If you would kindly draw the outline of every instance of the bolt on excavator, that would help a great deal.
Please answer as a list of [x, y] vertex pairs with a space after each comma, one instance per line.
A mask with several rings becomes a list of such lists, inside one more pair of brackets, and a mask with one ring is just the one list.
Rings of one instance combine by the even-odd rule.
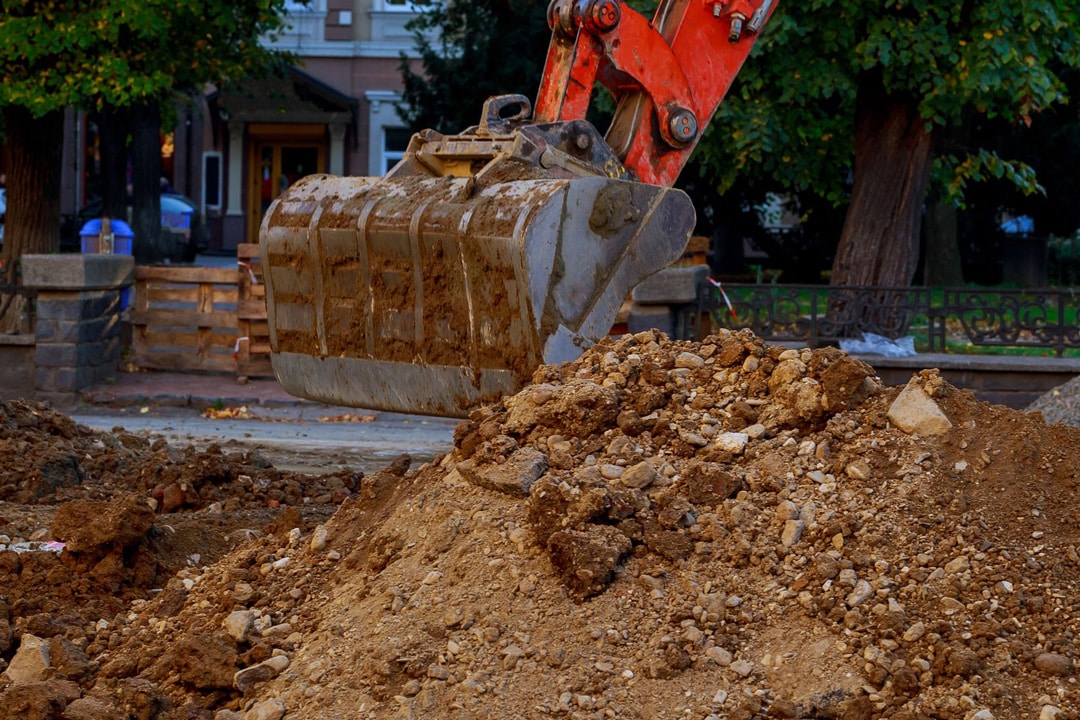
[[[451, 136], [427, 129], [414, 135], [401, 161], [383, 177], [309, 176], [292, 185], [267, 210], [260, 230], [272, 363], [277, 380], [293, 395], [336, 405], [461, 418], [472, 409], [521, 389], [540, 365], [571, 361], [608, 333], [622, 304], [637, 283], [680, 258], [696, 222], [690, 198], [673, 185], [772, 12], [774, 0], [663, 0], [650, 21], [621, 0], [553, 0], [546, 13], [552, 36], [535, 106], [523, 95], [496, 96], [486, 101], [478, 125]], [[611, 93], [617, 106], [605, 136], [584, 119], [597, 81]]]

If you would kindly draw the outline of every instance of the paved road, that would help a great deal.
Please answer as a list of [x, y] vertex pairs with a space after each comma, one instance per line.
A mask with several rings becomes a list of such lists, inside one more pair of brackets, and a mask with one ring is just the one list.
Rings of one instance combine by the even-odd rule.
[[103, 408], [95, 406], [70, 413], [75, 420], [97, 430], [108, 431], [118, 426], [132, 432], [163, 436], [170, 444], [204, 446], [216, 442], [226, 450], [258, 450], [280, 468], [314, 473], [327, 472], [348, 466], [368, 474], [384, 467], [404, 452], [414, 457], [414, 467], [450, 450], [457, 420], [379, 412], [372, 421], [320, 422], [321, 418], [340, 418], [344, 415], [361, 416], [366, 411], [323, 407], [250, 408], [251, 419], [209, 419], [196, 409], [175, 407], [151, 407], [144, 413], [140, 407]]

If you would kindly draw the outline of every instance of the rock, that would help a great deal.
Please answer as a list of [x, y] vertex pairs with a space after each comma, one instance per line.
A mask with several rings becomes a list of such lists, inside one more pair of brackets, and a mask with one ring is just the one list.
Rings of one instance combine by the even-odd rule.
[[698, 355], [688, 352], [682, 352], [675, 356], [674, 363], [676, 368], [691, 369], [691, 370], [703, 367], [705, 363], [704, 359]]
[[289, 667], [290, 661], [286, 655], [276, 655], [255, 665], [248, 667], [236, 672], [234, 676], [234, 685], [240, 692], [245, 692], [256, 684], [265, 682], [275, 677]]
[[100, 557], [112, 551], [127, 548], [142, 539], [153, 525], [154, 514], [141, 496], [135, 494], [120, 496], [109, 502], [98, 502], [78, 501], [61, 504], [58, 508], [51, 527], [52, 537], [66, 543], [65, 552]]
[[[0, 693], [0, 717], [12, 720], [58, 720], [63, 712], [68, 701], [72, 699], [66, 689], [55, 682], [34, 681], [12, 685]], [[76, 698], [78, 689], [76, 685]]]
[[270, 698], [256, 703], [244, 714], [244, 720], [280, 720], [284, 717], [286, 710], [284, 702], [279, 698]]
[[328, 531], [324, 525], [318, 525], [314, 530], [311, 537], [309, 547], [312, 552], [319, 552], [326, 548], [328, 541]]
[[914, 376], [895, 399], [888, 412], [888, 418], [896, 427], [909, 434], [916, 434], [922, 436], [930, 436], [944, 433], [952, 427], [952, 423], [932, 398], [925, 391], [919, 376]]
[[1042, 707], [1039, 716], [1038, 720], [1062, 720], [1066, 717], [1062, 709], [1056, 706], [1047, 704]]
[[911, 625], [903, 634], [903, 639], [907, 642], [915, 642], [924, 636], [926, 632], [926, 625], [920, 621]]
[[707, 657], [718, 665], [724, 667], [729, 666], [732, 662], [733, 657], [731, 652], [719, 646], [711, 646], [706, 652], [706, 657]]
[[820, 579], [825, 580], [836, 578], [841, 570], [841, 566], [838, 560], [826, 553], [819, 553], [814, 559], [815, 569]]
[[970, 569], [970, 562], [967, 556], [959, 556], [948, 562], [944, 567], [945, 573], [954, 574]]
[[90, 671], [90, 662], [85, 652], [70, 640], [64, 637], [56, 636], [49, 641], [49, 662], [59, 676], [74, 681], [78, 681], [85, 677]]
[[1042, 653], [1034, 658], [1034, 664], [1037, 669], [1045, 674], [1059, 676], [1067, 676], [1072, 674], [1073, 668], [1073, 662], [1069, 657], [1055, 653]]
[[64, 711], [63, 720], [123, 720], [123, 716], [116, 706], [94, 697], [83, 697], [74, 700], [68, 704]]
[[858, 459], [848, 465], [845, 469], [846, 474], [853, 479], [860, 480], [868, 480], [871, 474], [871, 469], [869, 464], [863, 459]]
[[247, 642], [249, 634], [254, 622], [254, 613], [249, 610], [238, 610], [230, 613], [223, 621], [223, 628], [229, 636], [239, 643]]
[[743, 432], [725, 432], [717, 435], [713, 442], [713, 444], [716, 449], [736, 455], [741, 454], [745, 449], [749, 441], [749, 435]]
[[45, 680], [50, 666], [49, 645], [48, 641], [31, 634], [24, 633], [21, 638], [19, 647], [3, 675], [11, 682], [15, 684], [37, 682]]
[[208, 635], [191, 635], [183, 638], [175, 644], [170, 660], [180, 679], [195, 688], [202, 690], [224, 689], [233, 687], [233, 678], [237, 662], [236, 651], [219, 639]]
[[727, 499], [734, 496], [743, 486], [743, 482], [730, 473], [720, 464], [691, 460], [686, 465], [682, 474], [688, 500], [696, 506], [701, 507], [715, 507]]
[[781, 541], [784, 546], [789, 548], [799, 542], [806, 527], [806, 523], [801, 519], [790, 519], [785, 522], [783, 531], [781, 535]]
[[574, 530], [560, 531], [552, 534], [548, 541], [548, 548], [552, 563], [570, 592], [581, 599], [602, 592], [613, 579], [615, 569], [632, 550], [632, 543], [624, 534], [615, 528], [603, 525], [591, 525], [581, 531]]
[[586, 380], [571, 380], [559, 386], [542, 383], [526, 386], [521, 392], [504, 400], [507, 411], [505, 426], [507, 433], [513, 435], [522, 434], [538, 427], [545, 427], [560, 432], [572, 432], [577, 436], [582, 437], [598, 432], [612, 424], [619, 414], [619, 393], [615, 388], [603, 387], [594, 382]]
[[622, 483], [627, 487], [637, 489], [646, 489], [659, 479], [659, 475], [653, 466], [647, 462], [641, 462], [626, 469], [621, 476]]
[[505, 463], [478, 463], [472, 459], [459, 462], [456, 469], [468, 481], [478, 486], [520, 497], [526, 497], [532, 484], [546, 472], [548, 467], [548, 460], [546, 455], [531, 447], [518, 448], [507, 459]]
[[871, 585], [865, 580], [859, 580], [851, 594], [847, 597], [846, 602], [849, 608], [855, 608], [861, 605], [874, 595], [874, 591]]
[[744, 659], [740, 659], [730, 663], [730, 669], [739, 676], [744, 678], [750, 675], [753, 671], [753, 664], [749, 661]]

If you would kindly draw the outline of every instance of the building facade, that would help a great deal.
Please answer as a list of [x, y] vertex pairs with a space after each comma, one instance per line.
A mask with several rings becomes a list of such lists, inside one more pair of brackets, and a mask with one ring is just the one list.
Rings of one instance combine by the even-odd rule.
[[270, 45], [295, 53], [302, 62], [284, 78], [251, 83], [231, 92], [207, 97], [207, 115], [213, 127], [203, 129], [203, 154], [200, 171], [203, 186], [220, 191], [207, 198], [208, 212], [218, 212], [212, 237], [220, 239], [220, 249], [228, 250], [240, 242], [255, 242], [264, 210], [289, 184], [302, 176], [319, 172], [343, 175], [379, 175], [399, 156], [409, 138], [396, 111], [401, 85], [401, 56], [413, 51], [414, 39], [406, 24], [416, 14], [407, 0], [313, 0], [309, 4], [289, 3], [290, 28]]
[[[240, 83], [235, 87], [191, 99], [191, 103], [180, 108], [173, 133], [164, 133], [162, 148], [163, 176], [172, 190], [189, 197], [201, 207], [209, 229], [210, 250], [228, 252], [245, 242], [256, 242], [263, 212], [282, 191], [301, 176], [325, 172], [342, 175], [380, 175], [400, 157], [410, 137], [395, 109], [400, 98], [402, 53], [415, 61], [414, 36], [405, 26], [417, 14], [408, 0], [312, 0], [308, 3], [288, 2], [288, 29], [267, 45], [294, 53], [299, 61], [282, 76]], [[83, 114], [70, 111], [64, 157], [62, 212], [72, 215], [95, 196], [94, 169], [100, 162], [95, 124]]]

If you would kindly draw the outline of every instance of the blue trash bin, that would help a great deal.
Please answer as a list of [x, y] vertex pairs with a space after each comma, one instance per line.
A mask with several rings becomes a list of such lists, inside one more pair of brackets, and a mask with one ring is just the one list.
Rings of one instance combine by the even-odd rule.
[[[113, 254], [132, 254], [133, 231], [127, 223], [118, 219], [111, 219], [111, 227], [114, 238]], [[100, 253], [98, 244], [101, 227], [101, 219], [91, 219], [80, 229], [81, 249], [83, 253]]]
[[[134, 235], [133, 231], [125, 221], [117, 219], [111, 219], [110, 224], [114, 238], [113, 247], [113, 254], [122, 254], [131, 255]], [[81, 249], [83, 253], [99, 253], [99, 239], [102, 221], [98, 218], [88, 221], [80, 230]], [[126, 309], [129, 303], [131, 287], [120, 290], [120, 297], [121, 309]]]

